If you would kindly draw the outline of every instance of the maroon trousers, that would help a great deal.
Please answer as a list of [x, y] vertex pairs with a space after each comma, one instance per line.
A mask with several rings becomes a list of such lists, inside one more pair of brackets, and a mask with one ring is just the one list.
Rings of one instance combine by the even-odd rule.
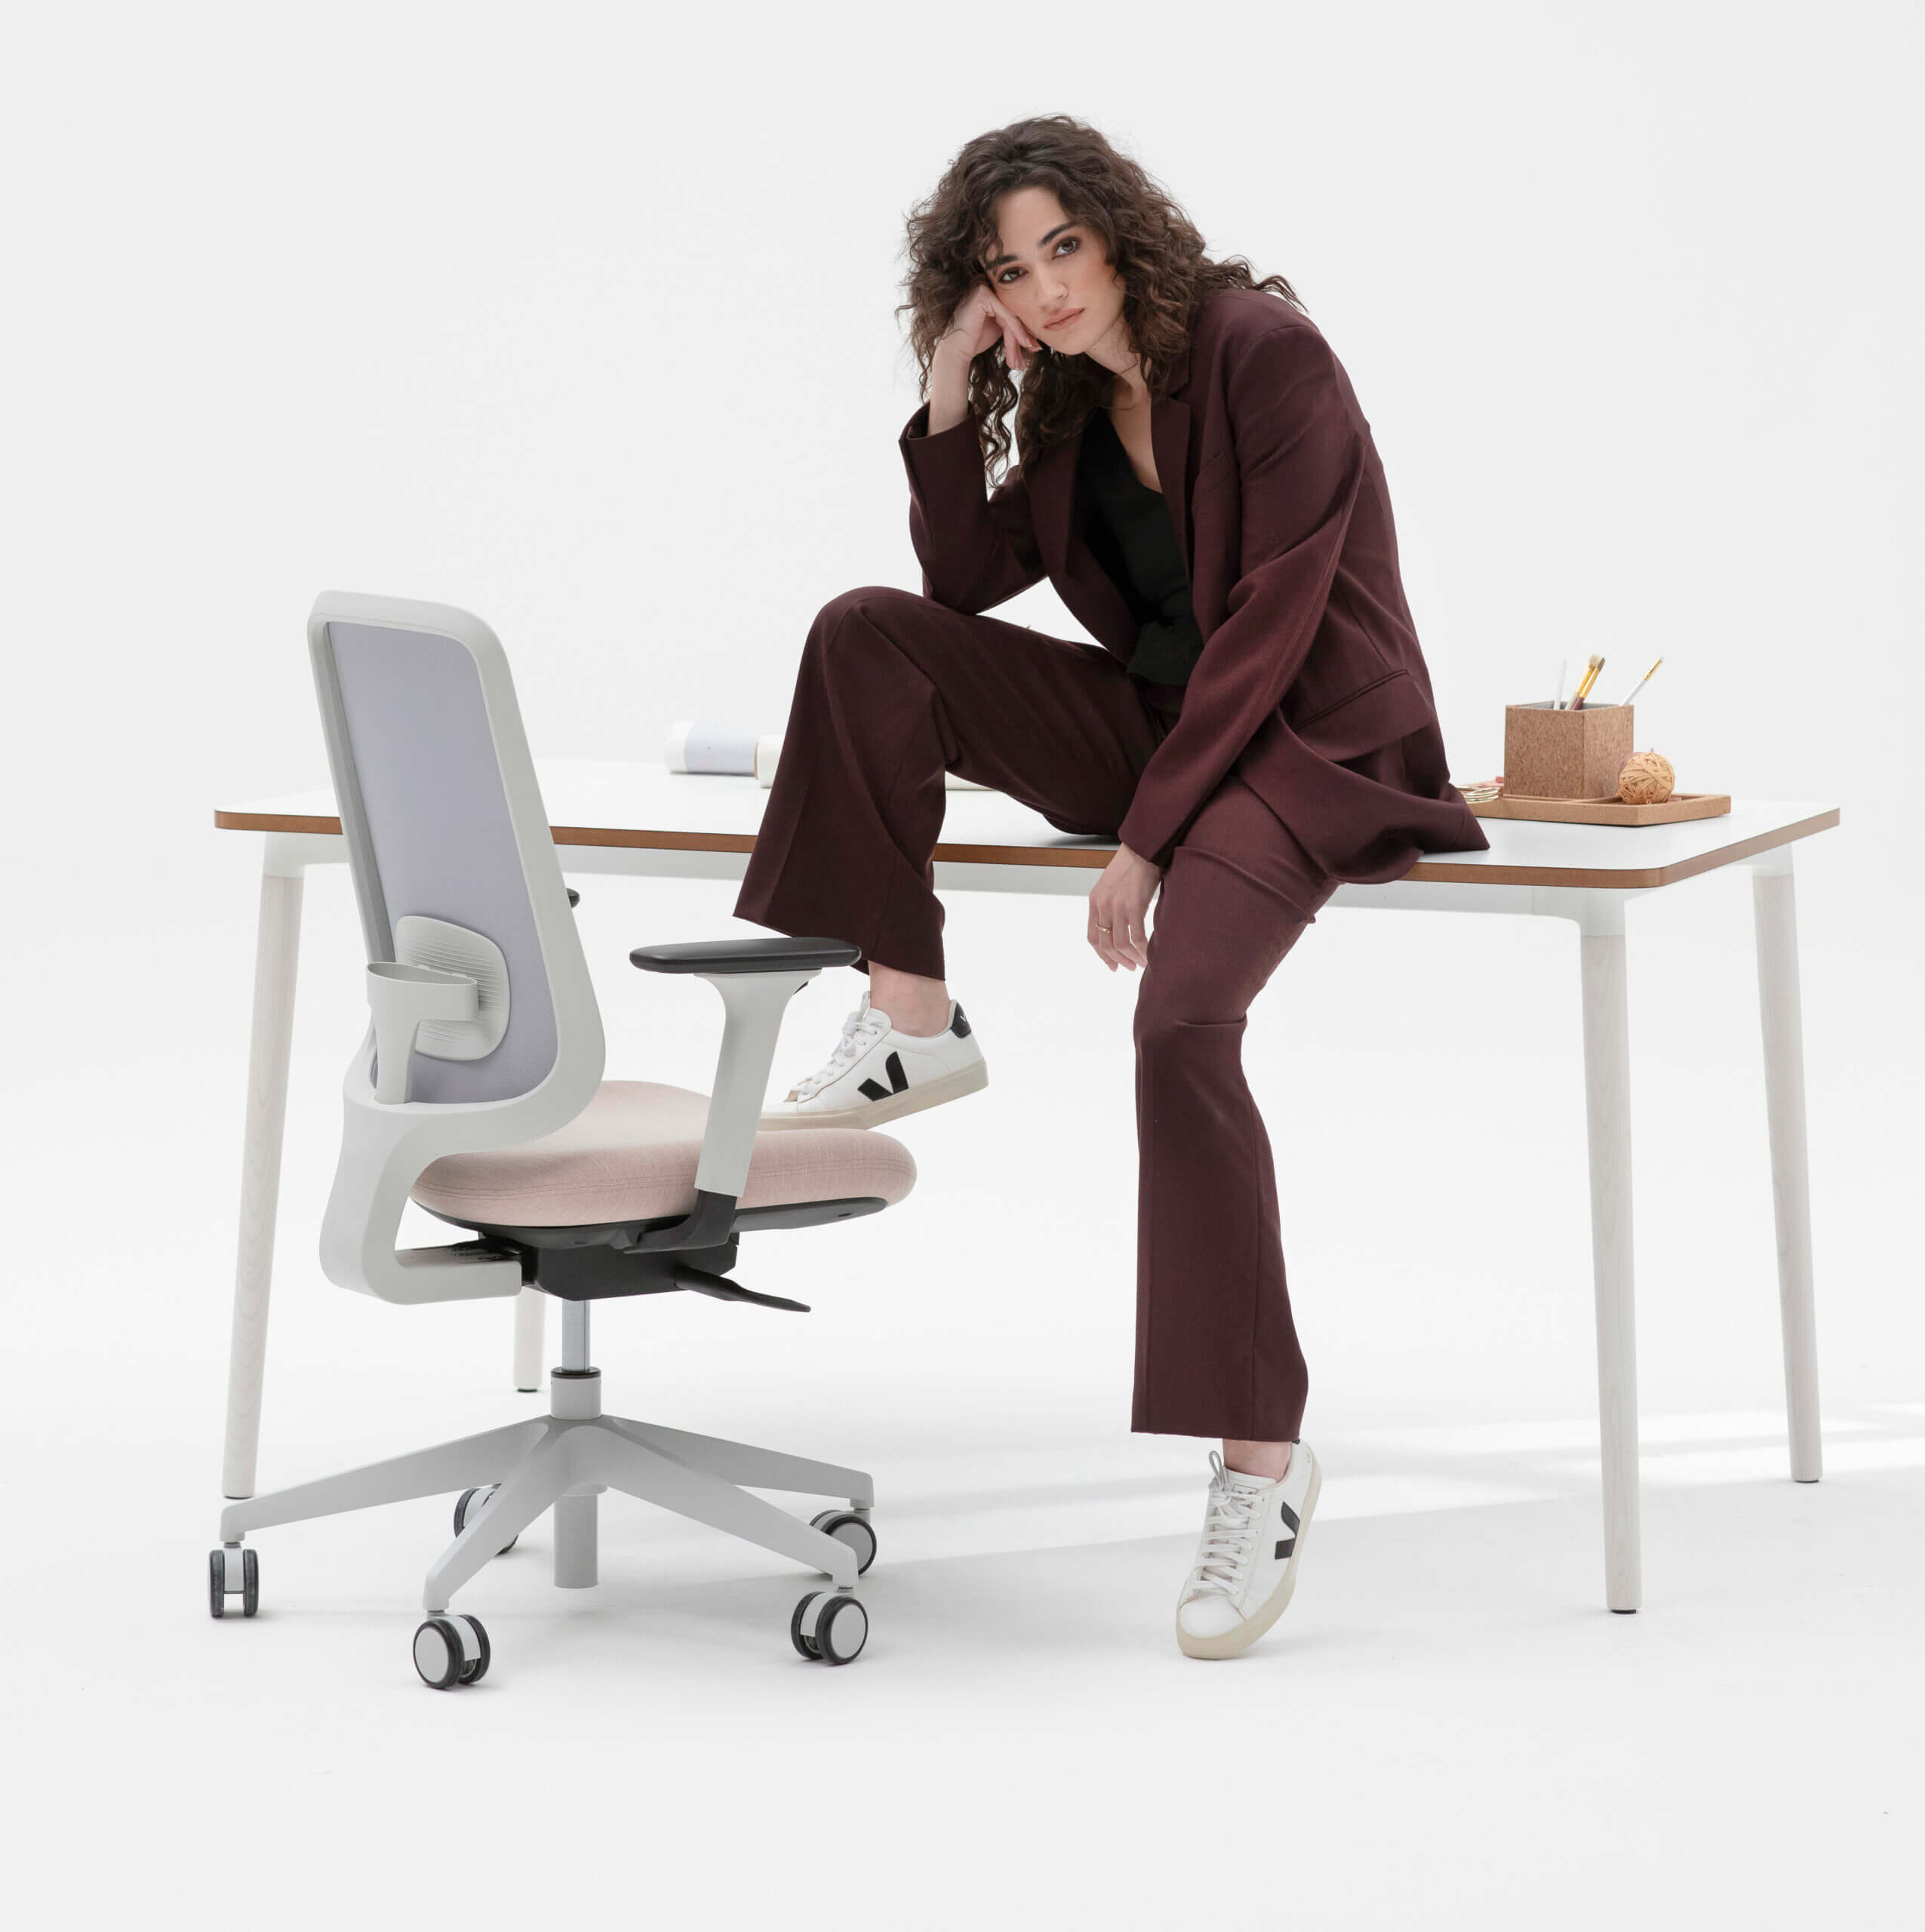
[[[1115, 837], [1141, 769], [1177, 714], [1155, 708], [1111, 654], [890, 587], [859, 587], [833, 598], [818, 614], [805, 644], [777, 772], [734, 912], [790, 936], [830, 936], [859, 944], [867, 962], [942, 978], [943, 908], [933, 892], [932, 856], [944, 817], [946, 770], [1007, 792], [1067, 832]], [[1272, 1149], [1241, 1066], [1248, 1005], [1335, 888], [1267, 807], [1232, 772], [1197, 815], [1161, 881], [1133, 1020], [1139, 1164], [1134, 1430], [1264, 1441], [1296, 1438], [1308, 1383], [1287, 1295]]]

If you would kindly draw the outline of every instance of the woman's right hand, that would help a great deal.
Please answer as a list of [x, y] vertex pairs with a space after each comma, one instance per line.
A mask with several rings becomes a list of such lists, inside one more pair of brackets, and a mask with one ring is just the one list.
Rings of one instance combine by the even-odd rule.
[[1003, 339], [1005, 361], [1013, 370], [1020, 371], [1028, 368], [1027, 353], [1041, 346], [1017, 318], [998, 300], [987, 284], [973, 288], [955, 309], [949, 328], [937, 344], [937, 354], [952, 353], [966, 367], [993, 343], [1000, 333]]

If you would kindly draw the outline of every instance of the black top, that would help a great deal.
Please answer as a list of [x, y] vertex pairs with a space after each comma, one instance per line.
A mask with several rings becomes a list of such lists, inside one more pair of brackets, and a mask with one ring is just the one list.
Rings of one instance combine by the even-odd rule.
[[1096, 508], [1087, 534], [1090, 546], [1139, 620], [1137, 642], [1126, 667], [1132, 675], [1158, 684], [1185, 685], [1203, 646], [1164, 494], [1139, 480], [1106, 408], [1098, 406], [1085, 425], [1078, 461]]

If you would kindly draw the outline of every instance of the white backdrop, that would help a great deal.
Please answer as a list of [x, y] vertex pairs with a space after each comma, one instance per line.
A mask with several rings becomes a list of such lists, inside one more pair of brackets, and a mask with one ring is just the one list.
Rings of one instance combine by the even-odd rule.
[[[1503, 706], [1605, 652], [1614, 697], [1660, 653], [1637, 742], [1672, 759], [1683, 788], [1838, 803], [1840, 829], [1800, 854], [1822, 1379], [1828, 1420], [1880, 1438], [1920, 1412], [1915, 1250], [1898, 1208], [1919, 1154], [1914, 726], [1904, 682], [1918, 660], [1918, 15], [1906, 6], [1469, 5], [906, 11], [868, 5], [752, 18], [605, 5], [44, 8], [8, 32], [0, 135], [10, 188], [4, 314], [11, 1103], [5, 1125], [18, 1215], [42, 1234], [33, 1266], [9, 1271], [9, 1329], [46, 1364], [78, 1333], [124, 1420], [80, 1461], [71, 1412], [50, 1392], [23, 1392], [7, 1427], [34, 1507], [51, 1444], [89, 1483], [139, 1443], [177, 1503], [153, 1554], [162, 1598], [211, 1539], [251, 959], [254, 841], [211, 825], [217, 804], [325, 782], [302, 635], [324, 586], [441, 599], [495, 626], [513, 663], [537, 755], [657, 758], [678, 716], [783, 724], [797, 654], [816, 611], [859, 583], [919, 586], [895, 442], [918, 398], [894, 314], [903, 216], [970, 136], [1032, 112], [1092, 120], [1137, 155], [1189, 212], [1212, 251], [1291, 278], [1354, 379], [1386, 468], [1455, 777], [1499, 768]], [[1484, 1429], [1538, 1425], [1580, 1469], [1593, 1411], [1576, 942], [1568, 929], [1493, 919], [1324, 915], [1253, 1011], [1246, 1062], [1268, 1121], [1284, 1196], [1286, 1253], [1313, 1371], [1308, 1435], [1370, 1444], [1407, 1479]], [[641, 1304], [610, 1315], [601, 1352], [685, 1397], [675, 1420], [834, 1414], [832, 1443], [885, 1475], [1030, 1449], [1105, 1471], [1170, 1472], [1146, 1534], [1192, 1533], [1200, 1447], [1127, 1434], [1133, 1286], [1133, 983], [1085, 952], [1074, 902], [953, 900], [948, 934], [953, 990], [968, 1004], [995, 1072], [983, 1097], [905, 1124], [923, 1180], [903, 1208], [860, 1228], [769, 1242], [743, 1275], [815, 1300], [807, 1332]], [[1748, 888], [1742, 875], [1632, 909], [1641, 1366], [1650, 1439], [1746, 1454], [1704, 1481], [1782, 1480], [1775, 1284]], [[314, 1233], [360, 1016], [346, 881], [318, 875], [308, 893], [263, 1478], [287, 1481], [499, 1411], [507, 1334], [497, 1310], [401, 1314], [336, 1294], [314, 1266]], [[738, 934], [732, 887], [589, 881], [582, 918], [607, 1016], [612, 1071], [706, 1086], [718, 1013], [704, 989], [644, 982], [626, 965], [641, 941]], [[856, 994], [855, 975], [820, 980], [794, 1004], [777, 1073], [812, 1068]], [[1601, 1584], [1582, 1484], [1559, 1589], [1589, 1606]], [[399, 1626], [415, 1584], [408, 1559], [363, 1580]], [[1080, 635], [1046, 586], [998, 614]], [[570, 1632], [586, 1687], [610, 1663], [611, 1632]], [[19, 1534], [4, 1559], [37, 1572], [46, 1548]], [[1033, 1540], [1054, 1548], [1095, 1534], [1053, 1519]]]

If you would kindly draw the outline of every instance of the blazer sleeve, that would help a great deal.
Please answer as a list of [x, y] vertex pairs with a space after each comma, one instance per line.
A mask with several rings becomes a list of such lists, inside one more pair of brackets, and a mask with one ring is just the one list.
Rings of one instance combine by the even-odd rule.
[[987, 497], [981, 439], [971, 417], [933, 436], [928, 434], [929, 405], [925, 401], [910, 418], [899, 439], [910, 486], [910, 537], [924, 573], [923, 594], [949, 608], [974, 614], [1000, 604], [1041, 580], [1047, 573], [1037, 545], [1026, 481], [1019, 463]]
[[1287, 692], [1317, 638], [1364, 472], [1367, 449], [1327, 344], [1315, 333], [1286, 328], [1261, 334], [1228, 376], [1226, 394], [1241, 490], [1240, 574], [1227, 599], [1224, 618], [1206, 641], [1188, 681], [1179, 718], [1146, 762], [1118, 833], [1124, 844], [1161, 866], [1168, 866], [1184, 829]]

